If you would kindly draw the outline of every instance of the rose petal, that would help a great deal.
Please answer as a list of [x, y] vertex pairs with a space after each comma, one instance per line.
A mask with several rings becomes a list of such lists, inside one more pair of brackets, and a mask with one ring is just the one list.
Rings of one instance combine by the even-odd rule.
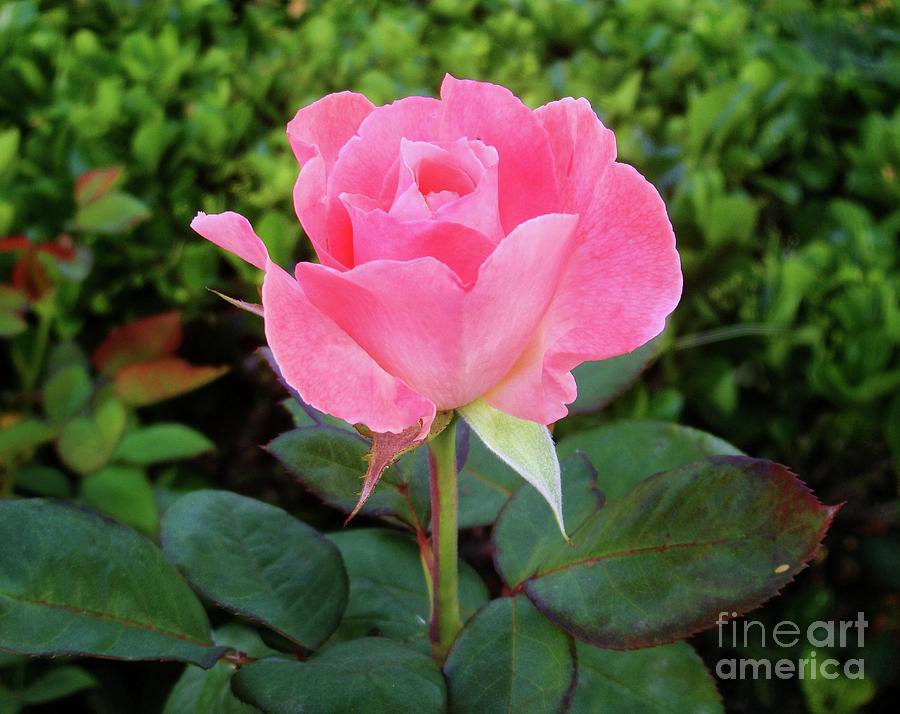
[[401, 221], [377, 208], [371, 208], [371, 203], [364, 197], [343, 195], [342, 199], [347, 207], [353, 227], [355, 246], [355, 259], [358, 264], [376, 260], [408, 261], [428, 257], [435, 258], [452, 269], [466, 285], [474, 281], [481, 265], [494, 248], [494, 242], [482, 233], [459, 224], [431, 219]]
[[435, 403], [438, 409], [452, 409], [477, 399], [507, 373], [531, 338], [553, 296], [568, 258], [577, 217], [556, 214], [543, 216], [524, 223], [504, 239], [482, 266], [476, 282], [467, 289], [447, 266], [431, 257], [404, 263], [381, 260], [369, 262], [343, 273], [318, 264], [298, 263], [295, 275], [311, 303], [332, 319], [384, 369]]
[[299, 110], [287, 126], [287, 135], [295, 155], [302, 168], [294, 187], [294, 205], [297, 216], [311, 240], [321, 261], [337, 268], [352, 265], [352, 242], [349, 223], [341, 208], [327, 201], [329, 177], [341, 149], [354, 135], [364, 118], [373, 111], [374, 105], [362, 95], [350, 92], [342, 92], [329, 95], [310, 105]]
[[254, 231], [248, 220], [241, 215], [230, 211], [218, 214], [207, 214], [200, 211], [190, 224], [192, 229], [208, 240], [240, 257], [260, 269], [264, 269], [268, 258], [268, 253], [263, 242]]
[[372, 358], [339, 327], [311, 304], [298, 283], [277, 265], [268, 261], [262, 290], [266, 338], [284, 378], [310, 406], [352, 423], [362, 423], [374, 432], [400, 433], [421, 420], [423, 431], [430, 427], [436, 413], [434, 404], [379, 367]]
[[447, 149], [430, 142], [410, 141], [405, 138], [401, 140], [400, 153], [404, 166], [409, 169], [409, 178], [417, 184], [422, 194], [447, 190], [453, 191], [458, 195], [465, 195], [474, 190], [476, 182], [482, 172], [482, 166], [465, 166], [466, 160], [472, 157], [470, 152], [464, 152], [457, 141]]
[[598, 167], [603, 167], [616, 159], [615, 135], [600, 122], [587, 99], [564, 98], [535, 109], [535, 115], [547, 131], [553, 155], [562, 208], [567, 212], [580, 213], [590, 202], [594, 191], [591, 181], [596, 182]]
[[413, 141], [429, 141], [437, 137], [440, 103], [437, 99], [422, 97], [409, 97], [375, 109], [360, 125], [356, 136], [349, 140], [342, 151], [329, 180], [330, 199], [337, 202], [339, 193], [361, 194], [373, 198], [382, 209], [389, 210], [397, 189], [400, 147], [402, 139]]
[[507, 377], [484, 398], [490, 405], [515, 416], [548, 424], [566, 415], [565, 404], [575, 399], [577, 389], [569, 371], [582, 361], [603, 359], [632, 351], [662, 331], [666, 317], [678, 303], [682, 286], [680, 263], [672, 230], [660, 195], [633, 167], [613, 162], [612, 142], [588, 104], [571, 100], [543, 106], [537, 113], [553, 136], [552, 142], [558, 158], [557, 168], [566, 167], [561, 191], [567, 208], [580, 214], [576, 245], [558, 292], [527, 349]]
[[340, 150], [355, 134], [364, 118], [374, 110], [375, 106], [364, 95], [346, 91], [331, 94], [299, 110], [287, 125], [287, 136], [298, 162], [302, 164], [316, 156], [321, 156], [325, 163], [326, 170], [330, 170], [337, 160]]
[[[496, 244], [504, 237], [498, 202], [498, 169], [499, 157], [495, 148], [485, 145], [479, 141], [460, 140], [454, 147], [454, 154], [462, 164], [470, 167], [476, 160], [481, 169], [476, 186], [471, 192], [437, 208], [432, 207], [436, 219], [462, 224], [474, 229], [487, 236]], [[469, 168], [473, 173], [475, 168]]]
[[442, 109], [440, 136], [444, 141], [452, 141], [461, 137], [477, 140], [495, 148], [499, 155], [499, 212], [504, 230], [507, 234], [522, 222], [540, 215], [555, 213], [560, 210], [558, 190], [548, 135], [532, 111], [507, 89], [497, 85], [467, 80], [458, 80], [447, 74], [441, 87]]
[[[498, 156], [496, 150], [480, 142], [461, 139], [441, 146], [427, 142], [413, 142], [403, 139], [401, 143], [401, 164], [399, 172], [397, 193], [389, 211], [390, 215], [402, 220], [413, 220], [434, 218], [467, 226], [489, 237], [495, 246], [504, 236], [498, 209], [497, 174]], [[368, 239], [354, 232], [355, 244]]]

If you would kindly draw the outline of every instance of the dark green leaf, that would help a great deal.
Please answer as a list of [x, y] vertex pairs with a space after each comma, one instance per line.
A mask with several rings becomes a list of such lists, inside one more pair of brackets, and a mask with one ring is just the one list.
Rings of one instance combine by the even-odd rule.
[[577, 383], [578, 395], [575, 401], [569, 407], [569, 414], [581, 414], [595, 411], [607, 405], [631, 386], [655, 356], [660, 343], [661, 337], [656, 337], [630, 353], [604, 360], [587, 362], [583, 363], [574, 369], [572, 373]]
[[305, 662], [276, 658], [261, 659], [241, 669], [232, 679], [232, 689], [239, 698], [271, 714], [298, 714], [312, 712], [319, 714], [347, 714], [351, 712], [365, 712], [369, 714], [419, 714], [442, 713], [446, 711], [446, 685], [440, 671], [429, 656], [415, 651], [399, 643], [383, 638], [363, 638], [335, 645]]
[[205, 611], [188, 585], [149, 540], [130, 529], [86, 510], [57, 502], [36, 499], [0, 502], [0, 647], [23, 654], [43, 656], [80, 654], [121, 659], [151, 659], [188, 661], [207, 668], [215, 664], [223, 650], [211, 644]]
[[[371, 450], [371, 443], [345, 422], [318, 411], [304, 403], [297, 392], [285, 382], [269, 348], [262, 348], [257, 351], [266, 361], [294, 400], [285, 404], [299, 428], [281, 435], [267, 445], [267, 449], [309, 490], [329, 505], [350, 514], [359, 501], [368, 464], [363, 457]], [[430, 495], [426, 449], [417, 448], [399, 458], [395, 464], [384, 471], [377, 487], [358, 512], [364, 515], [382, 516], [392, 521], [398, 520], [415, 530], [427, 529], [430, 518]]]
[[227, 609], [261, 622], [306, 649], [316, 649], [337, 627], [347, 600], [347, 576], [337, 548], [320, 534], [276, 507], [226, 491], [202, 491], [188, 493], [167, 510], [162, 522], [163, 551], [192, 584], [205, 595]]
[[0, 649], [0, 668], [12, 667], [25, 664], [29, 661], [27, 657], [9, 652]]
[[[353, 529], [328, 535], [339, 548], [348, 572], [350, 587], [349, 601], [335, 638], [342, 640], [352, 639], [376, 633], [401, 641], [409, 642], [426, 637], [430, 605], [430, 600], [418, 547], [412, 539], [401, 533], [380, 529]], [[464, 621], [489, 600], [487, 588], [475, 571], [463, 561], [459, 562], [459, 595], [461, 614]]]
[[[334, 426], [323, 420], [313, 426], [297, 428], [278, 437], [268, 444], [267, 448], [303, 485], [329, 505], [348, 513], [352, 511], [359, 498], [366, 469], [365, 455], [370, 444], [358, 434]], [[373, 516], [393, 516], [415, 528], [418, 523], [427, 527], [427, 513], [422, 505], [412, 503], [408, 475], [395, 465], [384, 471], [378, 486], [360, 510], [361, 514]], [[416, 454], [412, 453], [404, 459], [404, 463], [411, 463]]]
[[576, 670], [573, 641], [568, 635], [545, 619], [524, 596], [495, 599], [483, 608], [468, 622], [455, 641], [444, 668], [447, 677], [450, 710], [459, 714], [485, 714], [515, 712], [519, 714], [562, 711], [566, 700], [576, 682]]
[[746, 612], [773, 596], [801, 570], [817, 550], [836, 508], [823, 506], [789, 470], [774, 463], [742, 457], [713, 457], [649, 477], [624, 496], [588, 517], [572, 534], [574, 549], [564, 543], [547, 551], [538, 568], [522, 583], [526, 593], [549, 618], [583, 640], [614, 649], [627, 649], [671, 642], [712, 626], [721, 611]]
[[214, 444], [201, 433], [185, 425], [174, 423], [159, 423], [140, 428], [125, 434], [115, 450], [115, 456], [127, 462], [140, 465], [189, 458], [214, 450]]
[[[518, 492], [503, 510], [494, 528], [492, 540], [496, 567], [508, 586], [513, 589], [533, 573], [549, 552], [553, 551], [563, 542], [553, 515], [542, 496], [529, 486]], [[564, 460], [561, 464], [562, 499], [565, 522], [574, 529], [603, 505], [603, 494], [596, 489], [596, 472], [582, 454], [576, 454]]]
[[[557, 445], [561, 460], [577, 451], [582, 451], [598, 472], [598, 487], [608, 499], [614, 500], [625, 493], [647, 476], [714, 455], [740, 455], [740, 451], [723, 440], [701, 431], [671, 423], [647, 421], [625, 421], [605, 425], [567, 437]], [[570, 529], [578, 524], [572, 523]]]
[[46, 496], [65, 499], [71, 496], [72, 488], [69, 480], [63, 472], [55, 468], [38, 464], [29, 464], [16, 471], [15, 480], [17, 489], [24, 490], [39, 496]]
[[601, 649], [576, 640], [576, 649], [578, 664], [578, 681], [569, 711], [572, 714], [594, 714], [601, 710], [613, 710], [618, 714], [657, 714], [664, 711], [673, 714], [710, 714], [724, 711], [713, 679], [692, 647], [684, 642], [630, 651], [618, 651]]

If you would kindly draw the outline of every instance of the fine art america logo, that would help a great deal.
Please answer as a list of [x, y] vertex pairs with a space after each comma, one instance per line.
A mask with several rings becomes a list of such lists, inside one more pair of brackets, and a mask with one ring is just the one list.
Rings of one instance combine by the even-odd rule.
[[779, 621], [768, 633], [764, 623], [757, 621], [736, 621], [737, 612], [721, 612], [716, 620], [719, 647], [744, 647], [753, 646], [790, 648], [805, 640], [809, 647], [808, 655], [795, 660], [785, 658], [774, 661], [770, 659], [724, 658], [716, 662], [715, 673], [721, 679], [770, 679], [774, 677], [781, 679], [814, 679], [820, 677], [827, 679], [835, 679], [842, 675], [850, 679], [864, 679], [864, 659], [847, 659], [843, 663], [833, 658], [818, 658], [815, 648], [864, 647], [865, 630], [868, 626], [864, 613], [859, 612], [855, 620], [837, 621], [815, 621], [803, 630], [793, 621]]

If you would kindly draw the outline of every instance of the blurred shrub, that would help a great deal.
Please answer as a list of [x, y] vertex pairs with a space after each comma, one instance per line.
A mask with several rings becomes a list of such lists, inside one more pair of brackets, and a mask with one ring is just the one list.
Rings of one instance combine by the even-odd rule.
[[[726, 424], [729, 438], [745, 447], [790, 461], [800, 468], [861, 437], [885, 443], [875, 416], [900, 384], [897, 314], [900, 172], [900, 24], [893, 4], [795, 1], [749, 6], [729, 0], [631, 0], [625, 3], [558, 0], [435, 0], [421, 3], [339, 0], [281, 3], [208, 0], [70, 2], [17, 0], [0, 9], [0, 187], [0, 235], [18, 233], [41, 239], [58, 235], [73, 215], [73, 177], [97, 166], [124, 165], [124, 187], [152, 209], [152, 216], [124, 240], [89, 231], [83, 241], [96, 255], [83, 310], [114, 320], [114, 309], [146, 315], [146, 304], [178, 306], [191, 318], [211, 302], [203, 287], [221, 283], [218, 254], [186, 228], [196, 210], [236, 209], [249, 215], [280, 262], [311, 257], [291, 213], [290, 192], [296, 170], [282, 127], [295, 110], [332, 90], [354, 89], [380, 104], [410, 93], [435, 94], [443, 72], [505, 84], [534, 106], [564, 95], [585, 95], [618, 136], [620, 156], [639, 167], [667, 196], [686, 270], [685, 302], [675, 316], [676, 347], [704, 346], [663, 359], [668, 402], [704, 423]], [[232, 260], [241, 280], [233, 291], [250, 298], [252, 269]]]

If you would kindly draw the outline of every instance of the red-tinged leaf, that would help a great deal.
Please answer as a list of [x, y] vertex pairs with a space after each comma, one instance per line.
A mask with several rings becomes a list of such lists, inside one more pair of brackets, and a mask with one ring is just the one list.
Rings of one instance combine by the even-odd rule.
[[64, 235], [55, 241], [48, 241], [41, 243], [36, 246], [36, 251], [50, 255], [60, 260], [67, 262], [72, 262], [78, 257], [77, 252], [69, 235]]
[[149, 362], [174, 355], [182, 340], [182, 327], [179, 313], [175, 311], [145, 318], [119, 328], [110, 333], [104, 341], [97, 347], [92, 356], [93, 365], [105, 375], [111, 376], [127, 365]]
[[677, 640], [713, 626], [721, 612], [748, 612], [778, 593], [813, 558], [838, 507], [825, 507], [787, 468], [771, 462], [740, 456], [716, 456], [651, 476], [617, 500], [594, 512], [571, 534], [575, 548], [562, 544], [544, 551], [521, 586], [544, 615], [580, 639], [605, 648], [628, 649], [653, 646]]
[[13, 287], [28, 295], [30, 300], [37, 301], [53, 287], [53, 282], [45, 267], [41, 262], [35, 252], [30, 251], [21, 256], [14, 267], [11, 280]]
[[86, 204], [102, 196], [116, 183], [122, 172], [122, 167], [109, 167], [91, 170], [80, 175], [76, 181], [75, 192], [75, 199], [79, 206]]
[[[308, 412], [301, 406], [295, 416], [302, 418], [303, 424], [273, 440], [266, 447], [294, 476], [308, 490], [333, 508], [349, 513], [358, 501], [360, 474], [365, 470], [363, 458], [368, 443], [349, 427], [342, 428], [339, 421], [308, 408]], [[384, 471], [378, 487], [358, 513], [400, 521], [416, 531], [430, 519], [427, 473], [419, 474], [419, 468], [427, 472], [426, 460], [412, 454], [399, 460], [407, 463], [397, 464]], [[420, 481], [425, 485], [424, 489], [417, 487]]]
[[116, 395], [125, 404], [134, 407], [144, 406], [157, 403], [188, 392], [208, 384], [223, 375], [230, 369], [226, 366], [195, 366], [180, 358], [168, 357], [150, 362], [128, 365], [117, 371], [114, 377]]
[[112, 234], [125, 232], [150, 217], [151, 212], [149, 208], [144, 202], [132, 195], [121, 191], [111, 191], [79, 207], [74, 218], [74, 225], [80, 230], [99, 233]]
[[35, 246], [26, 236], [13, 236], [1, 239], [0, 240], [0, 252], [20, 251], [18, 250], [30, 251]]
[[345, 525], [357, 514], [371, 494], [385, 469], [389, 467], [399, 456], [412, 450], [443, 430], [451, 422], [453, 412], [438, 412], [428, 434], [421, 437], [422, 421], [397, 434], [389, 432], [383, 433], [373, 433], [364, 428], [357, 428], [363, 435], [372, 439], [372, 448], [364, 457], [368, 461], [368, 465], [360, 498], [353, 510], [345, 521]]

